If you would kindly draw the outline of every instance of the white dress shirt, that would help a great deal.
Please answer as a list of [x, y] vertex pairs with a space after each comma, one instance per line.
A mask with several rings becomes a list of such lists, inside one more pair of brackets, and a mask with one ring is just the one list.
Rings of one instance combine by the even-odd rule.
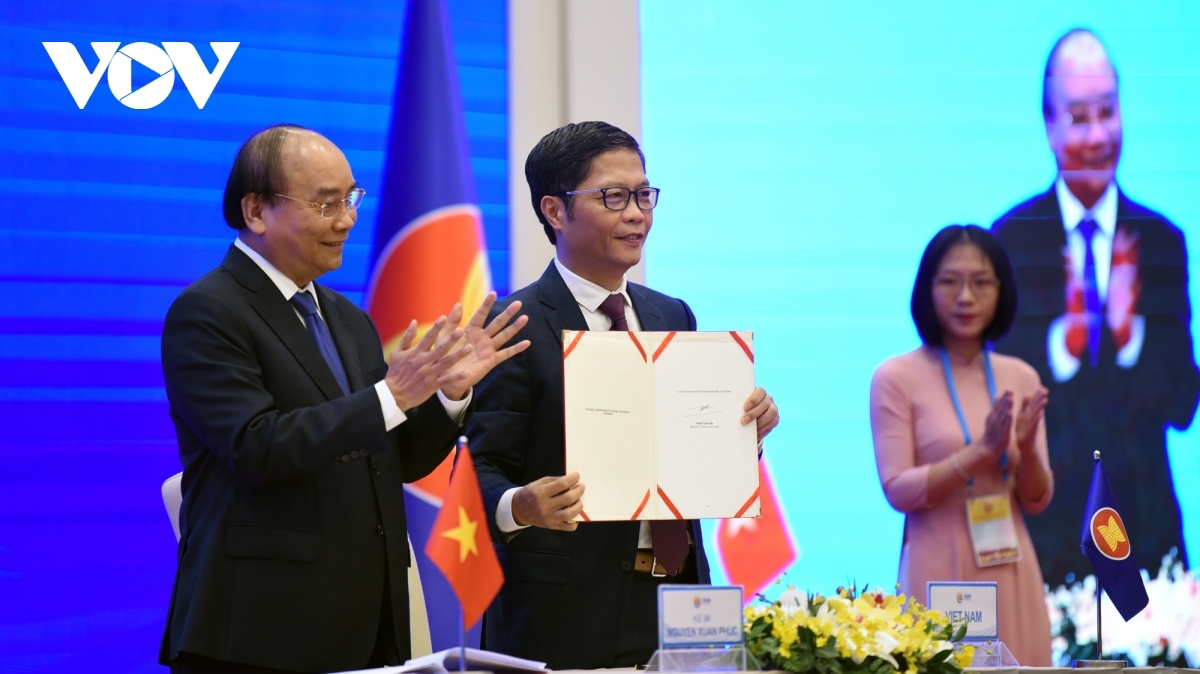
[[[1106, 301], [1110, 272], [1113, 241], [1116, 229], [1118, 193], [1115, 183], [1111, 183], [1091, 210], [1086, 209], [1070, 191], [1061, 175], [1054, 184], [1067, 240], [1067, 249], [1073, 273], [1077, 279], [1083, 277], [1086, 255], [1086, 242], [1077, 225], [1089, 215], [1099, 227], [1092, 239], [1092, 249], [1095, 265], [1097, 291], [1102, 304]], [[1066, 347], [1067, 326], [1063, 316], [1053, 321], [1047, 335], [1047, 351], [1050, 368], [1056, 381], [1063, 382], [1073, 378], [1080, 366], [1080, 360], [1070, 354]], [[1124, 368], [1130, 368], [1137, 364], [1144, 339], [1144, 317], [1136, 314], [1131, 321], [1130, 341], [1117, 353], [1116, 364]]]
[[[578, 304], [590, 331], [607, 331], [611, 329], [612, 321], [608, 316], [599, 310], [600, 305], [614, 292], [621, 294], [624, 298], [626, 319], [629, 331], [641, 331], [641, 326], [628, 293], [627, 280], [623, 277], [620, 286], [614, 291], [610, 291], [575, 274], [555, 257], [554, 263], [565, 283]], [[511, 534], [527, 527], [516, 523], [512, 513], [512, 498], [520, 487], [508, 489], [502, 496], [498, 504], [495, 519], [500, 532]], [[642, 521], [639, 536], [639, 549], [652, 549], [649, 521]]]
[[[256, 263], [270, 279], [289, 303], [292, 297], [298, 292], [307, 291], [313, 299], [319, 316], [324, 320], [313, 281], [302, 289], [263, 257], [238, 238], [233, 244]], [[398, 406], [385, 380], [382, 380], [374, 385], [380, 403], [386, 431], [390, 431], [406, 420], [406, 415]], [[448, 416], [461, 426], [465, 412], [471, 400], [472, 393], [470, 389], [462, 401], [452, 401], [439, 391], [437, 394]], [[303, 326], [304, 322], [303, 315], [293, 307], [295, 313]]]

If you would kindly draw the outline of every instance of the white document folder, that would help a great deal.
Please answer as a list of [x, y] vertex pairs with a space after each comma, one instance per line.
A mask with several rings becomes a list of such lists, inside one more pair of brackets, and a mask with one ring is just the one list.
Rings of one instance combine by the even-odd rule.
[[756, 425], [741, 423], [745, 402], [754, 388], [753, 332], [622, 332], [563, 331], [566, 471], [578, 471], [585, 486], [581, 519], [591, 521], [758, 517], [760, 512]]

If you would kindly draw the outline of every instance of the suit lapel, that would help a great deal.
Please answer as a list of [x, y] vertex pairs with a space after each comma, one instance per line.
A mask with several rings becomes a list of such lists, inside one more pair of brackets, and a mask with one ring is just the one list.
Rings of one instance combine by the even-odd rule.
[[1141, 233], [1144, 217], [1139, 217], [1133, 209], [1130, 202], [1118, 186], [1117, 193], [1117, 199], [1118, 203], [1116, 215], [1116, 229], [1126, 228], [1131, 233]]
[[318, 386], [328, 400], [343, 397], [341, 389], [315, 343], [308, 333], [301, 319], [263, 270], [239, 249], [231, 245], [222, 265], [248, 292], [245, 296], [247, 301], [296, 359], [307, 374]]
[[545, 318], [556, 340], [561, 344], [563, 330], [588, 330], [588, 326], [576, 300], [565, 283], [552, 261], [539, 281], [539, 300], [547, 309]]
[[343, 366], [351, 392], [357, 391], [365, 387], [365, 383], [362, 378], [362, 369], [357, 344], [347, 318], [339, 307], [332, 292], [320, 285], [315, 285], [320, 302], [320, 307], [342, 362]]
[[657, 304], [643, 286], [629, 283], [627, 287], [634, 308], [643, 331], [666, 331], [670, 330]]

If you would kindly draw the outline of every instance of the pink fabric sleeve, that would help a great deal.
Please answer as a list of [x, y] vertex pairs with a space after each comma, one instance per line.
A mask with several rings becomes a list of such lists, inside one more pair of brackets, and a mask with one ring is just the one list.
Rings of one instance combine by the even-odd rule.
[[870, 395], [870, 417], [878, 474], [886, 499], [896, 511], [910, 512], [927, 508], [928, 465], [916, 466], [916, 454], [912, 408], [908, 395], [901, 383], [894, 362], [887, 362], [879, 368], [872, 379]]
[[[1034, 502], [1030, 502], [1022, 497], [1019, 489], [1014, 490], [1018, 503], [1024, 512], [1031, 515], [1036, 515], [1044, 511], [1052, 500], [1054, 493], [1054, 476], [1049, 465], [1047, 435], [1044, 417], [1039, 426], [1036, 444], [1036, 454], [1047, 476], [1047, 488], [1041, 498]], [[1023, 380], [1021, 388], [1028, 391], [1027, 395], [1032, 395], [1042, 384], [1036, 370], [1025, 362], [1015, 358], [1011, 360], [1017, 365], [1020, 376]]]
[[1020, 505], [1027, 514], [1036, 515], [1044, 511], [1052, 500], [1055, 485], [1054, 476], [1050, 468], [1048, 460], [1048, 447], [1044, 417], [1039, 426], [1038, 437], [1036, 445], [1037, 455], [1047, 476], [1047, 487], [1042, 497], [1035, 502], [1030, 502], [1021, 497], [1020, 490], [1016, 490], [1017, 498]]

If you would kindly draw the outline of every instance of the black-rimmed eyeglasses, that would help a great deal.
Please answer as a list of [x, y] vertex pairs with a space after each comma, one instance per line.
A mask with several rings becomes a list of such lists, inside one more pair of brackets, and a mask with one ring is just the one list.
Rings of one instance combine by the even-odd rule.
[[348, 197], [323, 203], [310, 202], [286, 195], [275, 193], [273, 195], [315, 208], [319, 210], [322, 218], [330, 218], [340, 212], [343, 207], [348, 211], [356, 211], [365, 196], [365, 189], [359, 188], [354, 188]]
[[642, 210], [651, 210], [657, 205], [660, 189], [651, 187], [644, 187], [633, 190], [622, 187], [611, 187], [596, 189], [570, 191], [562, 194], [567, 195], [574, 195], [600, 192], [605, 209], [621, 211], [626, 209], [631, 200], [636, 195], [637, 206]]

